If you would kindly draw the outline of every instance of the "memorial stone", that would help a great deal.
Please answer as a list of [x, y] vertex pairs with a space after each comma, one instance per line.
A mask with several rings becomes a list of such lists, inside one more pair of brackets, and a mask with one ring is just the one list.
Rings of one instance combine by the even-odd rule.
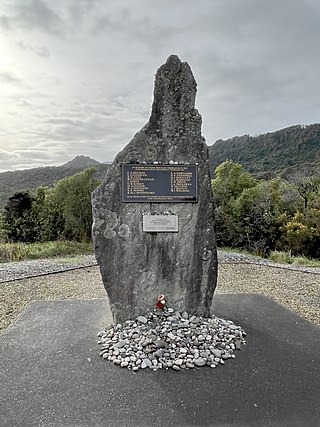
[[196, 82], [189, 65], [172, 54], [156, 73], [154, 91], [154, 97], [150, 119], [125, 148], [118, 154], [100, 186], [92, 194], [93, 216], [93, 236], [95, 252], [115, 323], [130, 319], [134, 319], [154, 308], [159, 294], [164, 294], [169, 307], [200, 316], [208, 317], [217, 279], [217, 256], [214, 229], [214, 215], [207, 144], [201, 134], [201, 116], [195, 108]]

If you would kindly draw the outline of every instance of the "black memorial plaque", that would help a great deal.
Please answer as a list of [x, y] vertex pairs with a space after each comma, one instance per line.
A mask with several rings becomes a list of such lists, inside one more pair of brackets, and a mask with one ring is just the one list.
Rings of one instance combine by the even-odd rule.
[[197, 165], [154, 165], [132, 164], [122, 164], [122, 202], [146, 203], [165, 202], [177, 203], [178, 202], [197, 202], [198, 198], [198, 190]]

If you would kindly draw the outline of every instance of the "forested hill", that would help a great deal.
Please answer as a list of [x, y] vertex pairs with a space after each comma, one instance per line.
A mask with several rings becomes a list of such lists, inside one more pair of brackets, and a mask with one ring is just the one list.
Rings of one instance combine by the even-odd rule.
[[320, 165], [320, 124], [307, 125], [309, 126], [301, 125], [292, 126], [275, 132], [263, 134], [254, 137], [249, 135], [237, 136], [227, 140], [219, 140], [209, 147], [209, 154], [211, 167], [213, 172], [217, 166], [227, 159], [232, 160], [243, 165], [248, 172], [268, 177], [283, 172], [287, 169], [294, 168], [308, 164], [308, 167], [317, 169]]
[[10, 196], [12, 196], [15, 192], [35, 189], [41, 186], [46, 186], [51, 187], [58, 181], [68, 176], [71, 176], [91, 166], [95, 166], [97, 170], [95, 178], [102, 180], [108, 167], [108, 164], [102, 164], [89, 157], [80, 155], [75, 157], [74, 159], [60, 166], [47, 167], [43, 167], [23, 170], [11, 171], [0, 173], [0, 209], [2, 209]]
[[[273, 132], [253, 137], [248, 135], [237, 136], [227, 140], [219, 140], [209, 147], [209, 152], [211, 171], [213, 172], [218, 165], [228, 159], [243, 165], [248, 172], [253, 173], [260, 177], [271, 178], [276, 174], [284, 176], [299, 170], [307, 170], [309, 174], [320, 174], [320, 123], [306, 126], [297, 125]], [[94, 166], [98, 169], [94, 177], [102, 181], [109, 164], [103, 164], [85, 156], [79, 156], [59, 167], [45, 167], [14, 171], [0, 173], [0, 210], [4, 207], [9, 197], [18, 191], [30, 190], [43, 186], [53, 186], [57, 181], [81, 171], [87, 167]]]

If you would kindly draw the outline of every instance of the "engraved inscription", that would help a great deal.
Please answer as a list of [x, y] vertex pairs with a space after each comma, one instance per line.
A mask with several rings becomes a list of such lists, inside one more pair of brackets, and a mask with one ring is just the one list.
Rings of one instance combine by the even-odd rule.
[[155, 194], [155, 192], [153, 191], [149, 191], [148, 183], [151, 181], [154, 181], [154, 178], [148, 177], [147, 173], [146, 172], [138, 171], [129, 171], [127, 174], [127, 187], [128, 195], [142, 194], [146, 195]]
[[198, 185], [197, 180], [197, 165], [148, 165], [122, 164], [122, 202], [129, 202], [197, 202]]
[[143, 232], [178, 232], [178, 215], [143, 215]]
[[192, 185], [192, 172], [176, 171], [171, 171], [170, 174], [171, 188], [171, 192], [174, 193], [190, 193], [190, 188]]

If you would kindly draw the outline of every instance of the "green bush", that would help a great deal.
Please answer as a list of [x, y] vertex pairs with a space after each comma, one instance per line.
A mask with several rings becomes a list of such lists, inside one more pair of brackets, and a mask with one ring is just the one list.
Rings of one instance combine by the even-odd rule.
[[316, 258], [320, 256], [319, 252], [320, 248], [320, 229], [312, 221], [308, 220], [306, 213], [296, 212], [292, 218], [281, 228], [283, 235], [282, 240], [288, 251], [293, 255], [299, 255]]

